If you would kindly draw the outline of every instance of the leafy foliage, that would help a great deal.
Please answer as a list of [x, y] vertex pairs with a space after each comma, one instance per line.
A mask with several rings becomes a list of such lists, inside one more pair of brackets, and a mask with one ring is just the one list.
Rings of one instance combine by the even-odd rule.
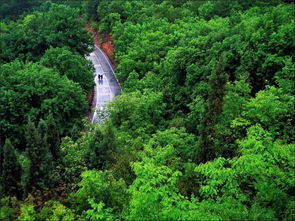
[[89, 168], [98, 169], [104, 169], [109, 168], [112, 163], [113, 159], [113, 155], [116, 151], [116, 146], [114, 132], [112, 128], [108, 126], [107, 127], [101, 128], [97, 128], [90, 141], [89, 140], [88, 148], [86, 154], [87, 164]]
[[21, 20], [14, 22], [10, 22], [7, 29], [1, 35], [1, 50], [0, 63], [11, 61], [17, 58], [24, 60], [35, 61], [39, 60], [44, 55], [45, 51], [51, 47], [67, 47], [72, 51], [78, 53], [83, 56], [87, 54], [91, 51], [91, 46], [92, 44], [90, 36], [87, 35], [86, 30], [82, 29], [83, 23], [77, 19], [79, 16], [78, 10], [64, 5], [50, 4], [47, 11], [41, 11], [30, 14], [26, 16]]
[[41, 188], [50, 187], [51, 184], [52, 186], [50, 174], [52, 169], [52, 155], [50, 151], [49, 146], [47, 142], [47, 127], [46, 123], [41, 119], [37, 128], [30, 120], [26, 126], [26, 134], [27, 148], [26, 150], [30, 161], [29, 170], [29, 181], [27, 185], [31, 191], [33, 187]]
[[64, 77], [60, 77], [56, 72], [41, 65], [32, 63], [25, 64], [18, 62], [13, 62], [1, 66], [1, 70], [0, 74], [1, 78], [6, 80], [1, 82], [0, 93], [1, 100], [0, 105], [1, 126], [2, 130], [2, 137], [14, 137], [15, 140], [22, 141], [24, 127], [29, 117], [33, 121], [41, 119], [46, 119], [49, 114], [53, 114], [61, 135], [68, 134], [75, 125], [81, 125], [81, 119], [86, 109], [86, 104], [85, 97], [80, 87], [76, 84]]
[[14, 195], [19, 196], [21, 192], [20, 191], [19, 189], [21, 168], [17, 158], [16, 151], [13, 146], [9, 140], [7, 138], [3, 147], [3, 161], [1, 167], [2, 168], [1, 173], [1, 186], [0, 190], [1, 190], [0, 194], [3, 195], [8, 195], [12, 196]]
[[[96, 204], [103, 203], [108, 207], [110, 207], [116, 210], [122, 210], [123, 202], [124, 204], [127, 197], [125, 182], [122, 180], [115, 180], [113, 176], [108, 172], [89, 170], [82, 173], [82, 181], [78, 184], [80, 188], [77, 192], [73, 193], [70, 197], [71, 202], [75, 205], [76, 210], [80, 212], [87, 211], [85, 210], [89, 210], [88, 215], [92, 209], [95, 211], [99, 208], [93, 206]], [[92, 214], [88, 216], [93, 216]]]
[[94, 87], [93, 76], [93, 72], [92, 67], [89, 62], [79, 55], [74, 53], [70, 51], [65, 48], [51, 48], [46, 51], [44, 55], [40, 61], [41, 64], [47, 67], [52, 69], [57, 72], [62, 76], [67, 76], [71, 80], [79, 84], [86, 93], [90, 91]]
[[[25, 193], [23, 197], [13, 198], [4, 196], [1, 200], [0, 219], [41, 220], [293, 220], [295, 216], [294, 207], [294, 90], [294, 4], [279, 0], [270, 1], [218, 0], [213, 1], [171, 0], [130, 1], [116, 0], [89, 0], [74, 2], [57, 1], [59, 4], [46, 3], [38, 10], [13, 22], [0, 22], [1, 65], [0, 78], [5, 80], [0, 82], [0, 164], [2, 180], [4, 175], [9, 178], [5, 182], [16, 183]], [[83, 58], [90, 50], [91, 41], [85, 30], [81, 29], [83, 22], [92, 18], [92, 27], [100, 31], [100, 40], [109, 42], [109, 35], [113, 37], [117, 67], [115, 72], [124, 91], [106, 108], [109, 118], [101, 125], [82, 125], [82, 118], [86, 112], [85, 96], [92, 86], [92, 70], [88, 62]], [[20, 167], [21, 174], [15, 177], [3, 172]], [[84, 15], [80, 18], [79, 11], [65, 5], [76, 5]], [[7, 137], [13, 142], [3, 145]], [[0, 192], [7, 189], [6, 184], [0, 187]]]

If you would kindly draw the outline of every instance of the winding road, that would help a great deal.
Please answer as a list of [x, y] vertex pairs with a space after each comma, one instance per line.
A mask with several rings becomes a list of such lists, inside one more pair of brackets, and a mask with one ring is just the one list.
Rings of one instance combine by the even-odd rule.
[[[120, 85], [115, 75], [114, 70], [108, 58], [101, 49], [96, 46], [96, 50], [92, 52], [88, 58], [93, 64], [95, 69], [94, 78], [95, 85], [94, 92], [94, 96], [92, 106], [92, 110], [90, 116], [90, 123], [103, 123], [108, 116], [108, 112], [106, 110], [106, 104], [114, 100], [115, 96], [119, 95], [121, 91]], [[103, 75], [102, 80], [98, 79], [98, 75]]]

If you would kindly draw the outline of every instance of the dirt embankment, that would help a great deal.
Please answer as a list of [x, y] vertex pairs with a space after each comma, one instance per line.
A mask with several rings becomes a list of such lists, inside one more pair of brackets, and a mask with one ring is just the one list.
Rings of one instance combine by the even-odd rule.
[[101, 48], [105, 53], [111, 61], [114, 66], [116, 67], [118, 63], [116, 62], [114, 50], [115, 49], [114, 45], [114, 41], [115, 39], [111, 37], [110, 33], [107, 33], [103, 34], [99, 33], [97, 29], [92, 29], [92, 24], [90, 21], [85, 28], [92, 34], [94, 41], [95, 45]]
[[[92, 26], [92, 22], [89, 22], [85, 28], [92, 36], [94, 41], [94, 44], [102, 49], [111, 61], [114, 66], [117, 67], [117, 63], [118, 64], [115, 59], [114, 48], [114, 40], [109, 33], [104, 34], [100, 34], [97, 29], [93, 29]], [[92, 89], [88, 94], [87, 100], [88, 102], [89, 107], [87, 115], [88, 116], [90, 117], [91, 111], [91, 107], [93, 102], [94, 96], [94, 89]]]

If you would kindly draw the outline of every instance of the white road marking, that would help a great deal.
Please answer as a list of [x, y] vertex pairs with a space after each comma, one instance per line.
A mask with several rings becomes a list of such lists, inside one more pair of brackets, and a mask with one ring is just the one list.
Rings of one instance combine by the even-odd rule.
[[[98, 54], [94, 52], [93, 51], [87, 59], [91, 60], [94, 65], [95, 69], [95, 76], [94, 80], [96, 85], [95, 88], [95, 94], [96, 98], [95, 101], [96, 101], [93, 114], [91, 121], [93, 124], [96, 120], [98, 113], [97, 111], [101, 111], [105, 110], [105, 106], [106, 104], [114, 99], [115, 95], [112, 91], [110, 86], [110, 82], [107, 76], [106, 75], [106, 71], [103, 66], [101, 61], [102, 57], [98, 56]], [[102, 85], [101, 83], [98, 79], [98, 74], [101, 74], [103, 77]], [[107, 60], [108, 65], [110, 65], [109, 62], [103, 52], [101, 52], [106, 60]], [[114, 72], [111, 66], [110, 67], [114, 75]]]
[[115, 74], [111, 64], [110, 64], [109, 60], [101, 49], [95, 45], [95, 46], [101, 53], [101, 55], [102, 53], [109, 66], [116, 80], [118, 85], [119, 85], [120, 89], [121, 89], [120, 83], [119, 82]]

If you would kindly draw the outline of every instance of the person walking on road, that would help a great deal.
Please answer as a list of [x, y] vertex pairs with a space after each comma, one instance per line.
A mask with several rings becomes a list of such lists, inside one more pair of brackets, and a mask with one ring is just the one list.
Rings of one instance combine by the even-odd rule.
[[103, 75], [102, 74], [98, 74], [97, 78], [98, 76], [98, 83], [99, 85], [103, 84]]

